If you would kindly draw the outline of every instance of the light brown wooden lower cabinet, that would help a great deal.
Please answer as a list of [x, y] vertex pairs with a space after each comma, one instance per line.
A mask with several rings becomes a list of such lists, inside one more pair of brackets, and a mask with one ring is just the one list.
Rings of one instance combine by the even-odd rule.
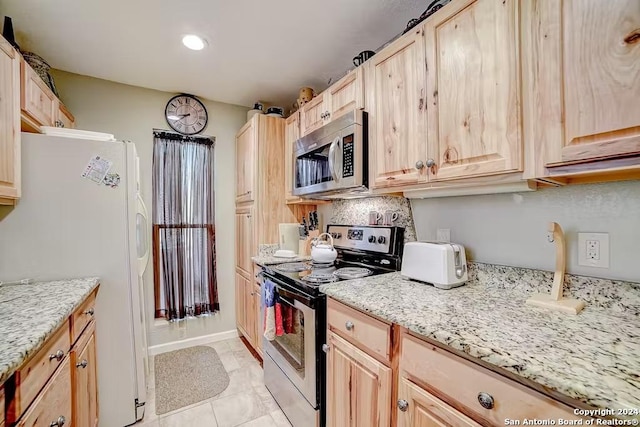
[[380, 427], [384, 426], [413, 427], [451, 426], [456, 427], [504, 425], [505, 420], [544, 419], [580, 420], [584, 419], [573, 414], [573, 408], [550, 397], [470, 361], [438, 346], [417, 337], [398, 325], [390, 325], [330, 298], [328, 302], [327, 321], [327, 342], [329, 346], [327, 354], [327, 426], [332, 427]]
[[[5, 383], [0, 386], [0, 427], [8, 426], [25, 427], [59, 427], [64, 426], [87, 427], [97, 427], [98, 420], [97, 358], [95, 336], [95, 324], [93, 308], [95, 303], [96, 289], [71, 315], [34, 356], [26, 361]], [[90, 319], [88, 323], [81, 321], [88, 315]], [[78, 340], [71, 340], [76, 333]]]
[[398, 408], [397, 427], [463, 427], [471, 426], [475, 427], [480, 425], [452, 407], [448, 405], [420, 387], [402, 376], [399, 381], [397, 406]]
[[71, 353], [73, 376], [73, 385], [74, 389], [73, 398], [73, 405], [74, 409], [73, 420], [73, 426], [94, 427], [98, 426], [98, 405], [97, 382], [97, 371], [96, 348], [94, 326], [92, 323], [90, 330], [85, 331], [83, 339], [79, 340]]
[[380, 427], [390, 426], [391, 414], [390, 407], [392, 378], [391, 369], [332, 332], [328, 332], [329, 349], [328, 360], [327, 409], [328, 407], [327, 427], [359, 427], [363, 426]]

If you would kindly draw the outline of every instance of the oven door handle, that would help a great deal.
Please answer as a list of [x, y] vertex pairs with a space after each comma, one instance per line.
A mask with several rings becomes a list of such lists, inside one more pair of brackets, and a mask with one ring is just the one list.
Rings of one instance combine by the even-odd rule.
[[299, 309], [305, 313], [313, 311], [312, 304], [311, 300], [304, 296], [297, 294], [292, 293], [280, 287], [276, 283], [276, 290], [280, 299], [292, 306]]
[[339, 145], [340, 141], [340, 137], [336, 137], [332, 142], [330, 146], [328, 159], [329, 161], [329, 170], [334, 182], [338, 182], [339, 180], [335, 168], [335, 163], [336, 147]]

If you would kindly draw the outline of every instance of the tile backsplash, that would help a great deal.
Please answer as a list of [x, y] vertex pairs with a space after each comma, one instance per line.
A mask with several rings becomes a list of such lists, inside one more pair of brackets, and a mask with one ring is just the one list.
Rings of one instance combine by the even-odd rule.
[[326, 205], [321, 207], [324, 211], [324, 218], [330, 218], [328, 223], [331, 224], [368, 225], [369, 212], [374, 210], [382, 214], [386, 211], [390, 210], [398, 213], [398, 218], [393, 224], [397, 226], [405, 227], [405, 242], [416, 241], [416, 235], [412, 213], [410, 204], [408, 199], [401, 197], [383, 196], [359, 199], [336, 200], [330, 205]]

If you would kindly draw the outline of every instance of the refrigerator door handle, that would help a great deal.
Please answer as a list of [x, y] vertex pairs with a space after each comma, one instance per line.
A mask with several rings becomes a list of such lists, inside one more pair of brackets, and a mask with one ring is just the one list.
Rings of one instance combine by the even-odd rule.
[[[147, 226], [148, 222], [148, 212], [140, 194], [138, 192], [137, 197], [137, 214], [143, 219], [142, 223], [137, 223], [138, 227], [142, 226], [143, 230], [137, 229], [138, 237], [138, 246], [144, 245], [144, 248], [138, 247], [138, 271], [140, 276], [142, 276], [147, 266], [150, 255], [150, 247], [149, 243], [150, 239]], [[140, 253], [140, 248], [145, 252], [141, 255]]]

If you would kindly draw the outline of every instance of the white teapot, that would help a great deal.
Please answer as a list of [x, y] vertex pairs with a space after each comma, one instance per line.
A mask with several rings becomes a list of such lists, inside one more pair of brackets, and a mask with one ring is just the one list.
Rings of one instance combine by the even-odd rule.
[[[323, 233], [314, 239], [311, 244], [311, 257], [313, 262], [318, 263], [330, 263], [334, 262], [337, 257], [337, 253], [333, 245], [333, 237], [328, 233]], [[330, 243], [320, 240], [322, 236], [327, 236], [330, 242]]]

